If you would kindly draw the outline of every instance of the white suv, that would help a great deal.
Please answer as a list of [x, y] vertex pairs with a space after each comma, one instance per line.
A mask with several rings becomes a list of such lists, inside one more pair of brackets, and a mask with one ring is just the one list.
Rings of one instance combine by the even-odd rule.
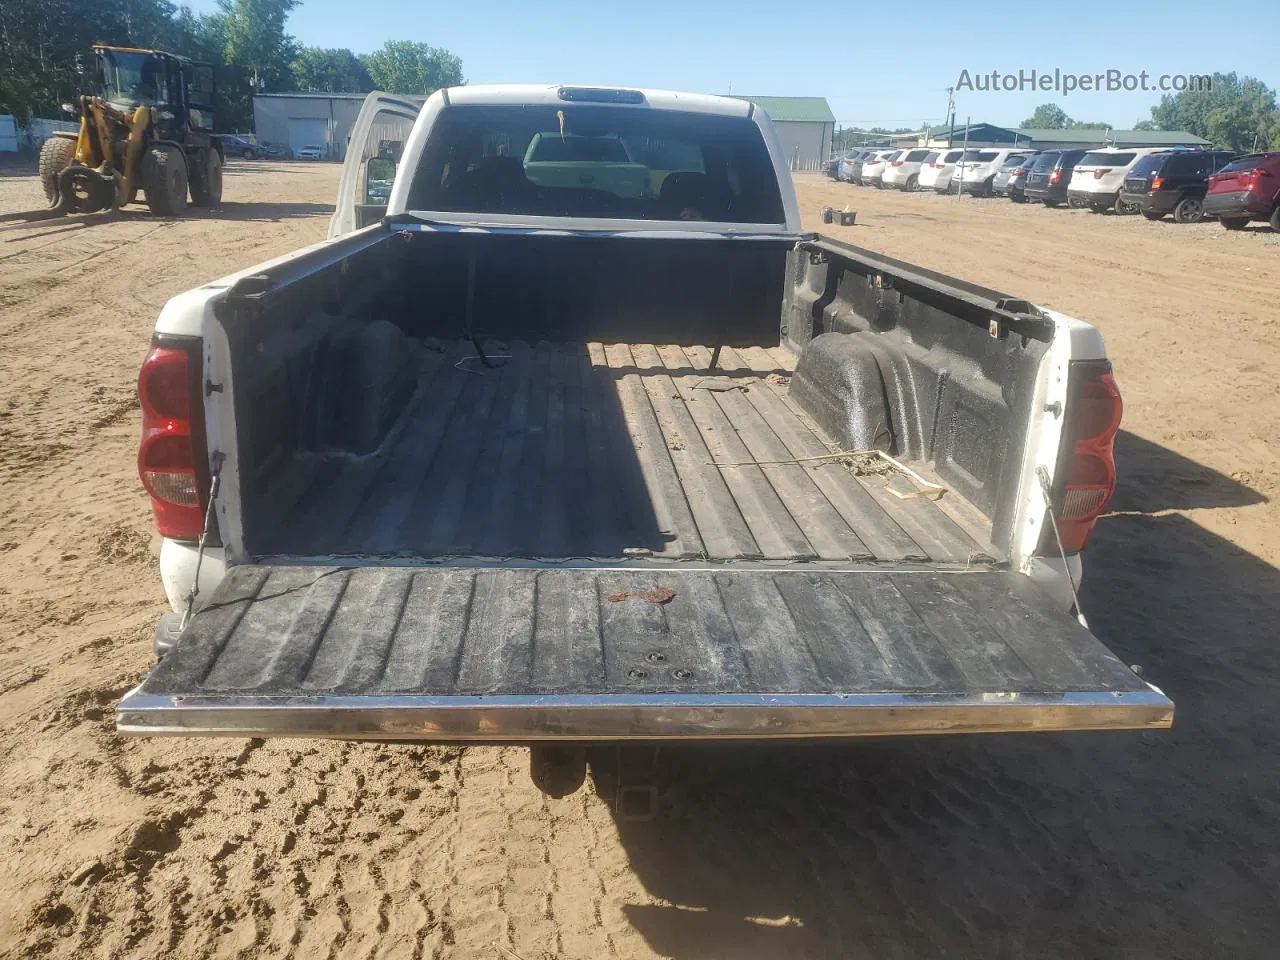
[[882, 177], [889, 164], [898, 157], [904, 151], [893, 151], [883, 150], [875, 153], [864, 160], [860, 176], [860, 183], [865, 186], [874, 186], [882, 189]]
[[931, 151], [926, 148], [919, 148], [905, 151], [885, 168], [882, 177], [882, 184], [884, 188], [894, 187], [909, 192], [915, 191], [919, 186], [919, 177], [924, 161]]
[[959, 185], [959, 190], [978, 196], [993, 196], [993, 180], [1008, 158], [1015, 156], [1024, 158], [1035, 151], [1030, 149], [971, 149], [965, 152], [957, 165], [955, 178]]
[[961, 149], [941, 149], [929, 153], [923, 161], [919, 177], [919, 186], [923, 189], [933, 189], [942, 194], [949, 190], [957, 163], [965, 152]]
[[1070, 203], [1075, 206], [1085, 206], [1098, 214], [1112, 208], [1116, 213], [1132, 213], [1136, 210], [1120, 199], [1120, 193], [1127, 173], [1137, 162], [1145, 157], [1169, 148], [1156, 147], [1121, 149], [1111, 147], [1087, 152], [1077, 164], [1068, 186], [1067, 196]]

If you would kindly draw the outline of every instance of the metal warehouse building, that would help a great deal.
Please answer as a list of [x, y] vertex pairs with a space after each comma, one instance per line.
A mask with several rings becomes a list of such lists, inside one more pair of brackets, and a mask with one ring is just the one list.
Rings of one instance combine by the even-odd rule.
[[792, 170], [818, 170], [831, 153], [835, 118], [825, 98], [819, 97], [762, 97], [746, 96], [738, 98], [748, 100], [769, 114], [777, 129]]
[[[254, 98], [255, 134], [260, 143], [285, 145], [295, 152], [303, 146], [315, 144], [324, 148], [329, 159], [341, 161], [345, 159], [347, 143], [366, 96], [362, 93], [298, 93], [258, 94]], [[425, 97], [405, 96], [409, 100], [425, 101]]]

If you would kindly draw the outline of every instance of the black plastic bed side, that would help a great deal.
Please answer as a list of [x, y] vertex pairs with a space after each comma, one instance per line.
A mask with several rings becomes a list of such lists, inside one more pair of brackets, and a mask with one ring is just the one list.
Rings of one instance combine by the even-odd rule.
[[[1012, 546], [1023, 458], [1040, 364], [1054, 333], [1054, 322], [1023, 300], [823, 238], [799, 244], [790, 259], [782, 323], [787, 343], [801, 355], [791, 392], [829, 434], [851, 443], [887, 440], [892, 451], [933, 464], [939, 476], [992, 521], [992, 544], [1008, 552]], [[851, 417], [863, 399], [884, 396], [885, 424], [863, 423]], [[849, 340], [825, 341], [806, 352], [807, 345], [825, 334], [854, 334]]]

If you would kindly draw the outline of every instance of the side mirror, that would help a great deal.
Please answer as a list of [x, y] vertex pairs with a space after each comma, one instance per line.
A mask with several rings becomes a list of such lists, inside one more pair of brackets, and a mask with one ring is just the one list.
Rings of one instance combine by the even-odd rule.
[[364, 188], [363, 203], [367, 205], [387, 206], [398, 167], [396, 161], [380, 156], [373, 156], [364, 161]]

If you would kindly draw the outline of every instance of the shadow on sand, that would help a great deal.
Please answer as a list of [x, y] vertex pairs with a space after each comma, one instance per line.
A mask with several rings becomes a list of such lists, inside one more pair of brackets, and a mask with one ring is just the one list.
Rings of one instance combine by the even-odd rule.
[[657, 903], [626, 907], [629, 919], [657, 953], [678, 958], [915, 957], [1258, 957], [1274, 954], [1280, 926], [1274, 891], [1280, 887], [1280, 723], [1277, 719], [1280, 669], [1280, 571], [1167, 509], [1255, 504], [1265, 499], [1231, 479], [1126, 433], [1118, 445], [1123, 478], [1112, 515], [1100, 523], [1087, 558], [1083, 602], [1095, 634], [1177, 702], [1173, 731], [949, 737], [804, 748], [690, 748], [670, 752], [673, 785], [656, 824], [617, 823], [631, 866]]

